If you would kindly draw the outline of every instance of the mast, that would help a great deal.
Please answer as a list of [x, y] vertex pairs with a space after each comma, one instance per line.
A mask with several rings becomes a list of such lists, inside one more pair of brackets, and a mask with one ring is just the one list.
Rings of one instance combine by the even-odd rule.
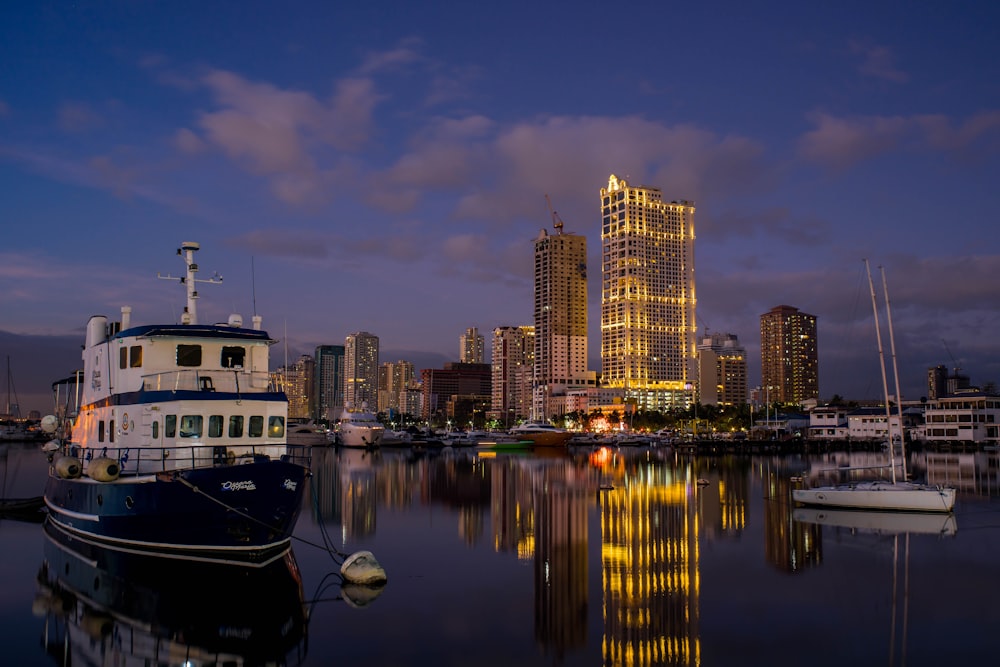
[[[900, 434], [901, 452], [901, 467], [904, 481], [908, 479], [904, 429], [903, 428], [903, 416], [901, 404], [901, 397], [899, 381], [899, 376], [897, 364], [889, 297], [887, 289], [887, 285], [884, 267], [880, 266], [879, 268], [881, 275], [889, 330], [890, 344], [896, 395]], [[890, 436], [890, 446], [892, 446], [892, 439]]]
[[158, 278], [178, 281], [186, 286], [186, 304], [182, 318], [182, 324], [198, 324], [196, 302], [198, 295], [196, 283], [220, 284], [223, 279], [216, 271], [210, 279], [196, 279], [195, 275], [199, 269], [198, 265], [194, 262], [194, 252], [200, 249], [200, 244], [196, 242], [182, 242], [181, 247], [177, 250], [177, 254], [183, 257], [186, 265], [186, 277], [177, 277], [157, 274]]
[[888, 388], [883, 346], [880, 332], [880, 328], [876, 297], [868, 260], [864, 259], [865, 266], [869, 284], [872, 303], [882, 379], [884, 400], [887, 420], [887, 432], [889, 435], [889, 448], [892, 483], [896, 484], [896, 473], [894, 457], [894, 447], [892, 443], [890, 422], [891, 418], [891, 412], [888, 399]]

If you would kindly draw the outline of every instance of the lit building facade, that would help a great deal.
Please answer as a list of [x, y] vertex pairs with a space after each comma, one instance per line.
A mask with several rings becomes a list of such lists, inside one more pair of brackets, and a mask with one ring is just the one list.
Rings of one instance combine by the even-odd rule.
[[689, 201], [664, 201], [660, 189], [631, 185], [611, 174], [608, 187], [601, 190], [602, 233], [601, 350], [603, 384], [625, 389], [626, 400], [645, 410], [664, 410], [687, 406], [692, 400], [696, 378], [696, 305], [694, 255], [694, 203]]
[[367, 405], [369, 409], [377, 409], [379, 341], [378, 337], [367, 332], [359, 332], [345, 337], [344, 374], [344, 404], [359, 409]]
[[484, 336], [479, 333], [477, 328], [473, 327], [467, 329], [465, 333], [460, 337], [460, 357], [459, 361], [462, 363], [484, 363], [485, 353], [485, 341]]
[[781, 305], [760, 316], [761, 366], [762, 377], [761, 386], [767, 390], [770, 403], [777, 402], [792, 405], [801, 405], [804, 401], [819, 397], [817, 321], [815, 316], [801, 312], [793, 306]]
[[564, 396], [567, 389], [595, 384], [595, 373], [587, 373], [587, 271], [586, 238], [580, 235], [563, 232], [560, 225], [554, 235], [543, 229], [534, 242], [534, 320], [535, 336], [533, 393], [531, 418], [545, 420], [554, 415], [554, 406], [566, 402], [551, 400], [555, 396]]
[[314, 418], [328, 420], [337, 418], [343, 407], [344, 400], [343, 396], [344, 378], [343, 370], [345, 349], [343, 345], [320, 345], [315, 350], [315, 381]]
[[698, 394], [699, 402], [706, 405], [725, 406], [741, 406], [747, 403], [748, 395], [748, 385], [746, 352], [735, 334], [707, 333], [700, 337], [698, 345]]
[[273, 384], [281, 388], [288, 398], [288, 418], [293, 419], [310, 419], [310, 405], [313, 392], [314, 358], [304, 354], [293, 364], [279, 369], [271, 374]]
[[415, 377], [414, 366], [411, 362], [401, 360], [394, 362], [385, 362], [379, 367], [378, 390], [378, 411], [388, 413], [394, 418], [402, 412], [406, 402], [406, 390], [414, 381]]
[[534, 359], [535, 331], [533, 326], [504, 326], [493, 329], [492, 346], [491, 379], [492, 396], [490, 418], [497, 421], [507, 429], [530, 415]]

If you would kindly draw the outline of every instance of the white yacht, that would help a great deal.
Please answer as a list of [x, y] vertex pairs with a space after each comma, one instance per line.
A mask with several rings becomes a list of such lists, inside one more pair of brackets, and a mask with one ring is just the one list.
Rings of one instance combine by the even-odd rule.
[[385, 433], [385, 428], [368, 409], [367, 403], [363, 403], [360, 410], [355, 409], [351, 406], [347, 406], [341, 415], [341, 419], [336, 428], [336, 443], [345, 447], [374, 448], [380, 445]]

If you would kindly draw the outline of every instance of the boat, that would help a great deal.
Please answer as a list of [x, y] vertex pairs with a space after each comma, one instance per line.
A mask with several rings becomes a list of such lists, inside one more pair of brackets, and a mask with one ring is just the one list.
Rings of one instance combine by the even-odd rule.
[[510, 429], [509, 433], [520, 440], [526, 440], [532, 442], [535, 447], [565, 447], [573, 436], [572, 432], [544, 422], [526, 422]]
[[337, 444], [346, 447], [374, 448], [380, 445], [385, 433], [385, 428], [368, 409], [367, 403], [363, 403], [360, 410], [354, 409], [352, 405], [346, 406], [335, 429], [336, 439]]
[[43, 526], [43, 560], [38, 570], [32, 612], [46, 622], [41, 644], [58, 665], [301, 665], [307, 650], [308, 609], [299, 568], [291, 548], [266, 564], [251, 567], [211, 562], [186, 561], [107, 549], [47, 522]]
[[289, 423], [287, 429], [287, 441], [289, 445], [306, 446], [325, 446], [331, 444], [331, 440], [328, 435], [326, 427], [311, 420], [295, 420], [289, 419]]
[[[952, 512], [954, 505], [956, 492], [954, 488], [909, 481], [906, 474], [905, 457], [905, 447], [902, 451], [902, 479], [897, 479], [895, 456], [896, 445], [892, 427], [892, 419], [884, 354], [879, 324], [879, 316], [874, 286], [868, 261], [865, 262], [872, 302], [882, 377], [888, 439], [890, 480], [861, 481], [820, 487], [793, 489], [792, 497], [795, 502], [808, 506], [812, 506], [891, 511]], [[882, 280], [893, 358], [897, 403], [900, 395], [897, 369], [895, 365], [895, 350], [889, 301], [883, 268]], [[899, 419], [899, 445], [903, 448], [902, 415], [900, 410]]]
[[[157, 276], [184, 284], [188, 299], [179, 324], [133, 325], [130, 306], [121, 308], [121, 321], [113, 322], [104, 316], [91, 316], [86, 328], [82, 374], [76, 374], [80, 407], [69, 432], [56, 430], [43, 497], [52, 522], [64, 531], [118, 549], [202, 560], [263, 561], [288, 548], [301, 508], [309, 469], [306, 461], [292, 459], [286, 441], [287, 396], [270, 383], [269, 349], [275, 342], [261, 327], [261, 316], [254, 315], [252, 328], [244, 327], [241, 315], [230, 315], [226, 324], [198, 324], [196, 282], [221, 282], [218, 275], [209, 280], [196, 280], [198, 243], [185, 241], [177, 252], [187, 265], [184, 277]], [[59, 420], [50, 415], [41, 421], [47, 429], [58, 429]]]

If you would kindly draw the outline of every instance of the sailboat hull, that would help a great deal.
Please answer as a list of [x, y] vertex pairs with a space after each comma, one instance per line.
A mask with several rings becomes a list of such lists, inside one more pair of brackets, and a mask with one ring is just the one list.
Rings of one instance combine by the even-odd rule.
[[807, 506], [881, 510], [894, 511], [951, 512], [955, 502], [955, 489], [912, 483], [896, 483], [875, 481], [842, 485], [792, 490], [793, 501]]

